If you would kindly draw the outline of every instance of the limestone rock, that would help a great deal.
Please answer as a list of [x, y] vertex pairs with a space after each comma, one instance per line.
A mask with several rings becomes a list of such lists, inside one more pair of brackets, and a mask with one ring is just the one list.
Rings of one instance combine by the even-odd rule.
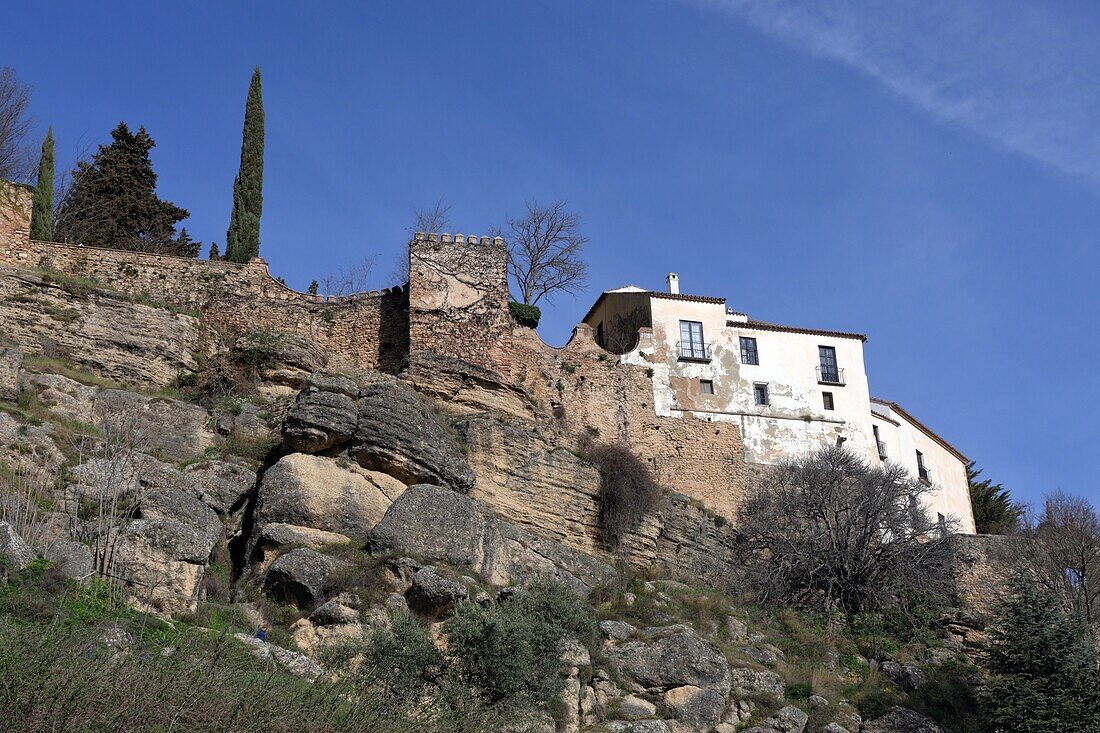
[[94, 401], [100, 389], [57, 374], [27, 374], [24, 379], [27, 384], [38, 390], [38, 398], [52, 415], [69, 420], [87, 423], [92, 422]]
[[232, 346], [236, 359], [259, 364], [259, 376], [261, 380], [275, 386], [293, 389], [299, 389], [306, 384], [311, 373], [325, 365], [326, 361], [325, 355], [313, 341], [295, 334], [269, 331], [258, 331], [240, 336]]
[[724, 655], [689, 627], [680, 625], [647, 630], [647, 639], [626, 642], [608, 649], [607, 655], [612, 664], [623, 674], [648, 688], [669, 689], [686, 685], [702, 688], [715, 687], [727, 695], [730, 688], [730, 670]]
[[21, 350], [14, 348], [0, 348], [0, 400], [14, 401], [19, 397], [21, 378], [21, 371], [23, 359], [23, 354]]
[[777, 674], [771, 671], [746, 668], [735, 668], [730, 671], [731, 679], [731, 690], [740, 697], [745, 698], [761, 695], [767, 695], [777, 699], [782, 699], [785, 689], [783, 679]]
[[481, 412], [488, 411], [531, 420], [535, 414], [528, 394], [521, 388], [511, 384], [496, 372], [460, 359], [444, 356], [435, 352], [417, 352], [410, 355], [408, 367], [401, 377], [419, 392], [447, 403], [449, 407], [462, 411]]
[[119, 530], [114, 550], [115, 574], [122, 578], [130, 599], [135, 605], [167, 613], [193, 610], [197, 601], [200, 582], [217, 538], [193, 522], [164, 517], [153, 519], [138, 519], [127, 523]]
[[0, 333], [27, 353], [42, 353], [67, 360], [121, 383], [164, 385], [172, 383], [181, 371], [193, 371], [198, 367], [193, 355], [202, 353], [209, 336], [195, 317], [151, 305], [134, 303], [127, 297], [105, 292], [72, 292], [60, 284], [48, 282], [37, 273], [0, 266]]
[[603, 636], [612, 641], [622, 641], [627, 639], [637, 632], [636, 628], [627, 622], [615, 620], [605, 620], [599, 622], [598, 626]]
[[802, 733], [805, 729], [809, 719], [808, 715], [796, 706], [789, 705], [779, 710], [776, 714], [768, 718], [759, 725], [746, 729], [745, 733]]
[[354, 398], [345, 393], [312, 388], [299, 394], [283, 425], [283, 437], [286, 447], [290, 450], [311, 453], [320, 452], [347, 442], [354, 434], [358, 422], [358, 409]]
[[338, 598], [326, 602], [317, 608], [310, 614], [309, 619], [312, 623], [318, 626], [327, 626], [358, 623], [360, 619], [359, 611], [341, 603]]
[[94, 422], [107, 430], [125, 431], [146, 451], [156, 451], [170, 458], [185, 460], [198, 456], [214, 444], [214, 434], [208, 427], [210, 417], [204, 409], [196, 405], [160, 397], [152, 397], [128, 391], [108, 389], [100, 392], [94, 405]]
[[636, 720], [655, 717], [657, 710], [655, 705], [649, 701], [635, 695], [628, 695], [621, 698], [619, 705], [619, 711], [623, 718], [630, 720]]
[[676, 721], [707, 732], [720, 721], [726, 705], [726, 701], [721, 689], [715, 687], [701, 688], [691, 684], [669, 689], [664, 696], [664, 702], [673, 713]]
[[347, 566], [344, 562], [310, 549], [301, 548], [292, 550], [276, 559], [267, 570], [264, 581], [264, 589], [266, 593], [280, 602], [293, 604], [301, 609], [311, 609], [324, 599], [327, 581], [332, 573]]
[[429, 566], [421, 569], [413, 575], [412, 584], [406, 596], [409, 608], [416, 612], [440, 618], [448, 614], [458, 601], [467, 599], [469, 595], [468, 589], [460, 582], [440, 574], [435, 567]]
[[834, 722], [830, 722], [823, 730], [823, 733], [852, 733], [851, 731], [839, 724]]
[[905, 691], [911, 692], [927, 681], [927, 674], [918, 666], [886, 660], [881, 665], [882, 671], [890, 680], [897, 684]]
[[86, 545], [78, 542], [67, 540], [60, 540], [50, 544], [44, 551], [43, 556], [53, 564], [58, 571], [68, 578], [84, 578], [93, 572], [93, 555], [91, 549]]
[[242, 503], [244, 499], [252, 490], [256, 481], [256, 471], [242, 459], [226, 458], [188, 465], [183, 472], [182, 488], [190, 493], [223, 517]]
[[4, 557], [18, 570], [24, 570], [36, 557], [34, 551], [27, 545], [12, 525], [6, 522], [0, 522], [0, 556]]
[[606, 563], [556, 543], [540, 539], [509, 523], [502, 521], [480, 502], [444, 488], [428, 485], [410, 486], [397, 500], [371, 532], [370, 547], [374, 553], [396, 553], [420, 557], [427, 561], [442, 562], [480, 574], [487, 582], [500, 586], [526, 581], [540, 575], [549, 575], [581, 592], [615, 578], [616, 571]]
[[260, 640], [247, 634], [239, 633], [233, 636], [242, 643], [251, 648], [253, 655], [262, 660], [272, 660], [292, 673], [310, 681], [314, 681], [324, 673], [323, 668], [307, 656]]
[[382, 519], [393, 500], [403, 490], [403, 486], [385, 476], [370, 472], [346, 460], [342, 461], [300, 453], [286, 455], [265, 472], [260, 484], [255, 513], [256, 521], [261, 525], [276, 523], [306, 527], [340, 534], [356, 539], [365, 540], [374, 526]]
[[268, 523], [263, 525], [253, 546], [252, 555], [253, 562], [258, 565], [257, 570], [261, 571], [265, 568], [264, 557], [273, 550], [290, 546], [303, 546], [310, 549], [318, 549], [327, 545], [336, 545], [352, 543], [352, 539], [342, 534], [282, 523]]
[[864, 721], [860, 729], [860, 733], [943, 733], [943, 729], [931, 719], [914, 711], [895, 706], [882, 716], [871, 720]]
[[174, 520], [192, 526], [206, 539], [206, 544], [212, 547], [219, 541], [224, 533], [224, 527], [216, 513], [194, 496], [174, 488], [154, 488], [143, 495], [136, 508], [135, 516], [141, 519], [158, 520]]
[[455, 437], [441, 426], [422, 400], [406, 387], [395, 381], [381, 380], [362, 386], [358, 408], [358, 425], [349, 451], [364, 467], [385, 472], [407, 483], [433, 483], [467, 494], [476, 480]]

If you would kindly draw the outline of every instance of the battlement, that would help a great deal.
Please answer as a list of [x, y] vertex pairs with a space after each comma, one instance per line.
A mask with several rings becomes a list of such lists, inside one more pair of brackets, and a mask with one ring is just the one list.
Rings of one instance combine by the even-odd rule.
[[505, 243], [503, 238], [498, 236], [494, 237], [471, 235], [465, 235], [458, 233], [453, 235], [449, 233], [427, 233], [419, 231], [414, 233], [414, 242], [428, 241], [432, 242], [453, 243], [479, 243], [483, 245], [502, 245]]

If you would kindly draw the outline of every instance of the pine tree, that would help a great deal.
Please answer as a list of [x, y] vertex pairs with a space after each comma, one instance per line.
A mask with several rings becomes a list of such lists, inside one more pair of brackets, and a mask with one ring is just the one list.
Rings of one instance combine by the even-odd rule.
[[970, 493], [977, 533], [982, 534], [1011, 534], [1017, 530], [1025, 509], [1023, 505], [1013, 502], [1007, 489], [1000, 484], [993, 484], [990, 479], [977, 480], [983, 471], [977, 468], [973, 460], [966, 467]]
[[236, 262], [245, 262], [259, 255], [260, 241], [260, 222], [262, 210], [263, 159], [264, 153], [264, 113], [262, 95], [260, 69], [256, 67], [252, 76], [246, 103], [239, 173], [234, 183], [233, 194], [233, 208], [226, 243], [226, 259]]
[[220, 251], [217, 242], [212, 242], [209, 249], [208, 256], [208, 260], [217, 260], [221, 259], [220, 255]]
[[34, 193], [31, 224], [31, 238], [40, 241], [52, 241], [54, 230], [53, 196], [55, 172], [54, 140], [51, 126], [41, 148], [37, 185]]
[[1037, 731], [1057, 731], [1061, 733], [1093, 733], [1100, 729], [1100, 677], [1096, 669], [1096, 651], [1089, 633], [1077, 617], [1064, 611], [1058, 597], [1026, 575], [1021, 575], [1012, 582], [1010, 599], [999, 609], [998, 622], [991, 631], [986, 667], [994, 677], [983, 693], [986, 729], [992, 733], [1025, 733]]
[[150, 152], [155, 143], [143, 127], [135, 133], [122, 121], [111, 133], [112, 143], [101, 146], [91, 161], [79, 163], [73, 175], [72, 184], [60, 206], [55, 224], [55, 236], [60, 241], [112, 248], [192, 256], [193, 242], [178, 240], [175, 228], [177, 223], [189, 216], [189, 211], [156, 197], [157, 175], [153, 170]]

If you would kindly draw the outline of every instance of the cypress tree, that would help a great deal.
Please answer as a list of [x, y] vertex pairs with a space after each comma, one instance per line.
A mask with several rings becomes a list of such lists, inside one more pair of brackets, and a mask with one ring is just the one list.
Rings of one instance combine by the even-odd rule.
[[52, 241], [54, 226], [53, 197], [55, 170], [54, 140], [51, 126], [41, 148], [37, 185], [34, 193], [31, 223], [31, 238], [40, 241]]
[[262, 98], [260, 68], [256, 67], [253, 73], [246, 103], [239, 173], [233, 186], [233, 208], [226, 241], [226, 259], [237, 262], [246, 262], [251, 258], [259, 255], [260, 239], [260, 221], [262, 210], [262, 195], [264, 140], [264, 112]]

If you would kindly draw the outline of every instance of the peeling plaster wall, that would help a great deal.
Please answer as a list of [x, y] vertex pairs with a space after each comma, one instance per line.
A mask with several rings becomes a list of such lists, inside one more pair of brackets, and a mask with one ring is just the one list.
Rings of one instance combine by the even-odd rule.
[[934, 440], [904, 416], [890, 409], [887, 405], [875, 402], [875, 410], [887, 416], [873, 415], [873, 424], [878, 427], [880, 438], [886, 446], [886, 460], [899, 463], [907, 469], [914, 478], [918, 475], [916, 451], [921, 451], [934, 490], [924, 497], [925, 509], [933, 519], [940, 512], [946, 517], [954, 517], [959, 523], [958, 531], [973, 534], [976, 529], [969, 493], [969, 484], [966, 473], [966, 462]]
[[[870, 399], [861, 343], [859, 339], [758, 329], [741, 322], [728, 327], [724, 305], [660, 298], [652, 299], [654, 351], [650, 356], [655, 371], [654, 401], [657, 414], [673, 416], [687, 414], [722, 422], [735, 422], [740, 428], [747, 462], [773, 464], [785, 458], [806, 453], [844, 438], [846, 445], [869, 460], [876, 455], [871, 428]], [[712, 347], [711, 360], [706, 363], [679, 361], [677, 347], [680, 320], [701, 321], [705, 342]], [[835, 347], [839, 365], [845, 372], [845, 385], [822, 385], [817, 382], [818, 345]], [[743, 335], [756, 338], [760, 365], [741, 364], [739, 337]], [[756, 382], [768, 383], [769, 405], [756, 406], [753, 387]], [[712, 380], [715, 394], [702, 394], [699, 380]], [[833, 393], [834, 410], [824, 410], [823, 392]]]

